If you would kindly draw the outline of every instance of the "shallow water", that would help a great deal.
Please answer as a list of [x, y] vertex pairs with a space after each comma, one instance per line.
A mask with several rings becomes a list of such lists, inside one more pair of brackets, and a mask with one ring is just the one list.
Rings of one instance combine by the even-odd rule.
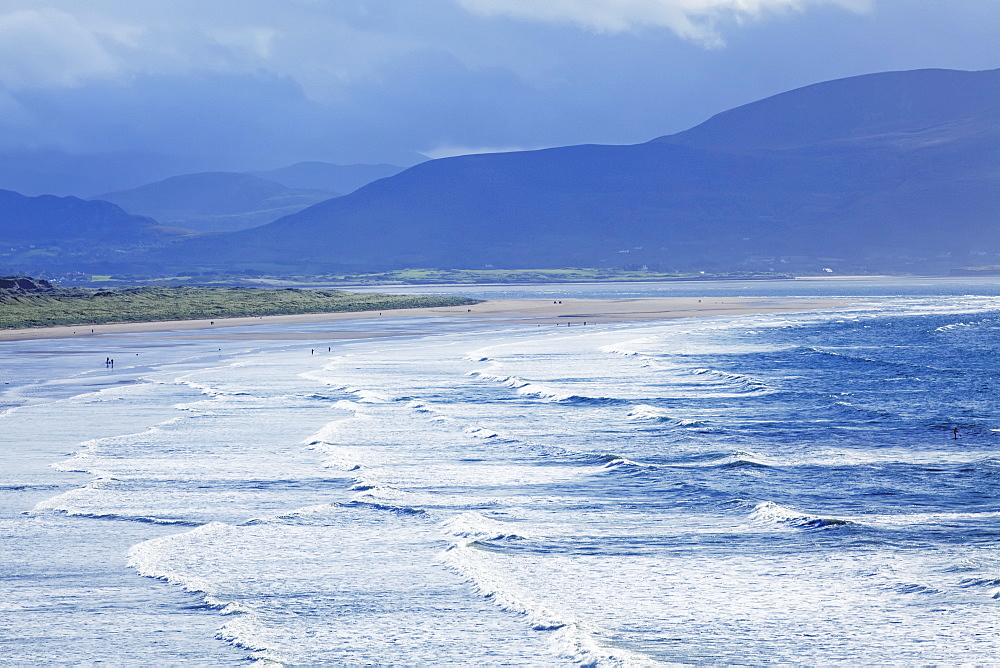
[[[60, 342], [3, 343], [7, 411], [0, 416], [0, 512], [4, 610], [0, 630], [4, 663], [238, 663], [249, 657], [296, 665], [426, 664], [623, 665], [687, 663], [989, 663], [1000, 649], [997, 475], [1000, 303], [994, 283], [950, 283], [950, 288], [880, 297], [871, 285], [854, 306], [817, 312], [573, 328], [511, 326], [501, 332], [428, 321], [411, 326], [439, 334], [345, 342], [211, 341], [181, 334], [99, 337]], [[104, 368], [105, 351], [114, 351], [118, 369]]]

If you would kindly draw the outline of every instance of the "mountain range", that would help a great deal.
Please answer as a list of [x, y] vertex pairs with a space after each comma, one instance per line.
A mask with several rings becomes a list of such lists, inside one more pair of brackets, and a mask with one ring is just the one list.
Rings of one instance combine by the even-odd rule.
[[201, 232], [215, 232], [239, 230], [260, 226], [297, 212], [313, 204], [336, 197], [378, 179], [398, 173], [402, 168], [391, 165], [338, 165], [320, 162], [303, 162], [283, 168], [259, 172], [212, 172], [178, 175], [128, 190], [101, 194], [92, 198], [114, 202], [130, 213], [152, 217], [165, 225]]
[[[917, 70], [872, 74], [815, 84], [726, 111], [687, 131], [628, 146], [584, 145], [529, 151], [459, 156], [425, 162], [394, 174], [391, 166], [339, 166], [310, 162], [268, 172], [187, 174], [102, 196], [118, 203], [0, 192], [0, 270], [30, 270], [33, 266], [86, 267], [142, 273], [253, 270], [273, 273], [380, 270], [411, 267], [455, 268], [647, 268], [658, 271], [895, 272], [940, 273], [972, 265], [1000, 265], [1000, 71]], [[213, 224], [254, 223], [293, 212], [254, 228], [190, 238], [157, 223], [206, 230]]]
[[153, 218], [165, 225], [201, 232], [214, 232], [238, 230], [260, 226], [301, 210], [315, 203], [339, 196], [337, 192], [329, 191], [292, 188], [274, 181], [248, 174], [232, 172], [209, 172], [174, 176], [129, 190], [98, 195], [94, 199], [112, 202], [132, 213]]
[[115, 204], [104, 201], [90, 201], [71, 196], [62, 197], [50, 195], [30, 197], [8, 190], [0, 190], [0, 267], [7, 271], [20, 269], [35, 270], [41, 267], [49, 268], [72, 269], [97, 262], [117, 264], [127, 253], [169, 243], [178, 238], [177, 234], [163, 228], [153, 219], [128, 213]]
[[189, 241], [150, 253], [149, 260], [174, 266], [282, 270], [367, 270], [408, 267], [509, 268], [645, 266], [659, 270], [906, 271], [936, 272], [972, 263], [997, 262], [1000, 245], [1000, 71], [917, 70], [866, 75], [812, 85], [727, 111], [687, 131], [631, 146], [582, 145], [534, 151], [462, 156], [430, 161], [258, 228]]

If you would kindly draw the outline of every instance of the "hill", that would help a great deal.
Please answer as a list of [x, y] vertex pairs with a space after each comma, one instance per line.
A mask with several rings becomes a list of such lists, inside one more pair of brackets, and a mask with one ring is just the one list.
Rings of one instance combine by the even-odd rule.
[[227, 231], [245, 229], [265, 224], [337, 195], [334, 191], [299, 189], [253, 175], [233, 172], [209, 172], [176, 176], [128, 190], [103, 194], [94, 198], [114, 202], [130, 213], [152, 217], [164, 224], [206, 232]]
[[867, 75], [813, 85], [725, 112], [686, 132], [633, 146], [575, 146], [537, 151], [463, 156], [426, 162], [340, 198], [321, 203], [260, 228], [185, 243], [150, 257], [187, 266], [305, 271], [321, 269], [364, 270], [412, 266], [451, 268], [504, 267], [524, 268], [645, 266], [658, 270], [894, 271], [945, 272], [956, 266], [994, 263], [1000, 248], [1000, 70], [976, 72], [921, 70]]
[[340, 165], [314, 161], [297, 163], [293, 165], [268, 171], [249, 172], [251, 175], [277, 182], [292, 188], [311, 189], [340, 193], [349, 193], [371, 182], [394, 175], [404, 170], [402, 167], [386, 164], [378, 164], [374, 165], [364, 164]]
[[21, 271], [39, 268], [74, 267], [83, 263], [117, 261], [127, 252], [162, 245], [176, 239], [178, 235], [162, 228], [153, 219], [129, 214], [111, 202], [86, 200], [71, 196], [61, 197], [50, 195], [28, 197], [12, 191], [0, 190], [0, 271]]

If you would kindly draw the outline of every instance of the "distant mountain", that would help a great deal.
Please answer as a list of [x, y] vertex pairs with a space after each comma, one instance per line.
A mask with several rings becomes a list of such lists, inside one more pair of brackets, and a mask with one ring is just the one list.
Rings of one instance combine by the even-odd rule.
[[528, 152], [466, 156], [430, 161], [256, 229], [188, 242], [149, 255], [150, 260], [198, 267], [363, 270], [412, 266], [452, 268], [501, 267], [644, 266], [660, 270], [895, 271], [942, 272], [956, 266], [996, 264], [1000, 247], [1000, 70], [977, 72], [922, 70], [868, 75], [809, 86], [728, 111], [686, 132], [634, 146], [576, 146]]
[[89, 201], [78, 198], [47, 195], [28, 197], [12, 191], [0, 190], [0, 271], [76, 266], [82, 263], [118, 261], [125, 252], [164, 244], [174, 240], [177, 235], [165, 231], [152, 219], [128, 214], [115, 204], [104, 201]]
[[163, 224], [207, 232], [213, 232], [245, 229], [265, 224], [301, 210], [308, 206], [339, 195], [334, 191], [294, 188], [254, 175], [231, 172], [209, 172], [175, 176], [129, 190], [100, 195], [95, 198], [113, 202], [132, 213], [152, 217]]
[[277, 182], [292, 188], [314, 189], [342, 193], [349, 193], [371, 182], [397, 174], [405, 169], [394, 165], [382, 164], [372, 165], [364, 164], [340, 165], [322, 162], [302, 162], [286, 167], [267, 171], [249, 172], [249, 174]]
[[873, 144], [911, 141], [922, 142], [933, 141], [936, 135], [947, 137], [963, 130], [955, 124], [995, 124], [998, 113], [1000, 70], [977, 72], [949, 70], [915, 70], [854, 77], [816, 84], [777, 95], [724, 112], [689, 130], [653, 141], [726, 151], [772, 149], [791, 149], [846, 142]]
[[14, 191], [31, 196], [46, 194], [86, 197], [93, 193], [131, 188], [184, 171], [192, 171], [192, 166], [177, 159], [153, 153], [134, 151], [76, 154], [54, 149], [0, 150], [0, 188]]

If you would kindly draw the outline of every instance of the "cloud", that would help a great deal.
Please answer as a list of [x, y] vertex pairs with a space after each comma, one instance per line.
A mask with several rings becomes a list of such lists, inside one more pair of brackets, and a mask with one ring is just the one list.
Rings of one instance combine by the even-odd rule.
[[92, 78], [113, 75], [119, 71], [120, 63], [109, 50], [106, 43], [118, 39], [114, 34], [100, 34], [83, 26], [70, 14], [51, 8], [36, 9], [23, 9], [0, 15], [0, 83], [11, 89], [51, 86], [73, 86]]
[[594, 31], [617, 33], [645, 27], [666, 27], [681, 37], [708, 47], [718, 47], [724, 44], [718, 25], [727, 22], [739, 22], [760, 17], [769, 12], [801, 11], [810, 5], [837, 5], [853, 11], [865, 11], [869, 5], [869, 0], [544, 0], [457, 0], [458, 4], [473, 13], [486, 16], [506, 16], [537, 21], [573, 23]]

